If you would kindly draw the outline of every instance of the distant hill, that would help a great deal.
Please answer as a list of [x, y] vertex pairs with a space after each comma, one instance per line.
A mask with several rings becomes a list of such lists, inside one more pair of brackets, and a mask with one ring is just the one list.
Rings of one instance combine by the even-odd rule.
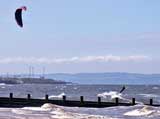
[[111, 73], [82, 73], [72, 74], [64, 73], [46, 74], [47, 79], [48, 78], [52, 78], [56, 80], [61, 80], [74, 83], [85, 84], [144, 84], [148, 85], [151, 84], [155, 84], [159, 85], [160, 83], [160, 74], [146, 74], [128, 73], [120, 73], [115, 72]]
[[25, 77], [27, 78], [24, 78], [20, 77], [22, 78], [14, 77], [0, 77], [0, 83], [11, 84], [67, 84], [68, 82], [57, 80], [50, 79], [46, 79], [42, 77], [38, 78], [29, 78]]

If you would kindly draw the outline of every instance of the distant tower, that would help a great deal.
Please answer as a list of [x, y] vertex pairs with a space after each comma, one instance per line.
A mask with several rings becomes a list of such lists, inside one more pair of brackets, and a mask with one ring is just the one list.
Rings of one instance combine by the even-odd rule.
[[32, 69], [32, 76], [34, 79], [34, 67], [30, 68]]
[[6, 77], [9, 78], [9, 73], [7, 71]]
[[31, 78], [31, 70], [32, 70], [30, 65], [29, 68], [29, 78]]
[[45, 67], [43, 67], [42, 70], [42, 77], [41, 78], [45, 79]]
[[34, 76], [34, 67], [30, 66], [29, 67], [29, 78], [35, 77]]

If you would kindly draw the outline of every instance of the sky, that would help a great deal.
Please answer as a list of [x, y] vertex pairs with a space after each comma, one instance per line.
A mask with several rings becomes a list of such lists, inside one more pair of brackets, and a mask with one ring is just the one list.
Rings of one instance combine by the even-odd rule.
[[[39, 1], [31, 0], [5, 0], [0, 2], [0, 73], [27, 73], [30, 66], [34, 67], [35, 73], [41, 73], [43, 68], [45, 67], [47, 73], [69, 73], [92, 72], [120, 72], [143, 73], [151, 74], [154, 73], [160, 73], [160, 53], [159, 55], [160, 47], [160, 6], [160, 1], [158, 0], [151, 1], [147, 0], [78, 0], [80, 1], [72, 0], [37, 0]], [[16, 23], [14, 17], [15, 10], [22, 6], [26, 6], [28, 10], [23, 12], [23, 19], [24, 27], [20, 28]]]

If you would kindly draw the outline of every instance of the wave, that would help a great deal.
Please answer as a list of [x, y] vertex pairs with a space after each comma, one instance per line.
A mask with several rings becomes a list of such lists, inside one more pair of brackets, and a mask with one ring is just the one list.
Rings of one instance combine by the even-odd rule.
[[115, 91], [111, 91], [107, 92], [104, 92], [96, 95], [99, 97], [105, 98], [110, 97], [112, 99], [116, 98], [123, 99], [122, 94]]
[[53, 95], [49, 96], [49, 99], [59, 98], [60, 99], [67, 94], [63, 93], [65, 92], [62, 93], [58, 95]]
[[124, 113], [125, 116], [147, 116], [152, 115], [153, 117], [154, 113], [158, 112], [157, 111], [154, 107], [148, 106], [143, 106], [143, 107], [139, 109], [135, 109], [128, 112]]
[[4, 119], [9, 119], [14, 117], [14, 119], [29, 119], [33, 118], [44, 119], [124, 119], [132, 117], [132, 118], [137, 119], [141, 118], [142, 119], [158, 119], [160, 114], [160, 109], [157, 107], [148, 106], [144, 105], [126, 106], [120, 106], [104, 108], [92, 108], [74, 107], [68, 107], [60, 106], [48, 103], [47, 103], [39, 107], [33, 107], [15, 108], [0, 108], [0, 117], [4, 117]]
[[152, 97], [160, 97], [159, 95], [153, 94], [137, 94], [139, 95], [147, 98]]
[[5, 86], [7, 84], [3, 83], [0, 83], [0, 86]]
[[[51, 104], [47, 103], [45, 104], [40, 107], [27, 107], [16, 109], [12, 109], [12, 113], [14, 114], [21, 115], [24, 117], [28, 117], [24, 119], [28, 119], [30, 117], [36, 117], [40, 119], [44, 117], [46, 117], [46, 119], [117, 119], [115, 118], [111, 118], [113, 117], [99, 115], [89, 114], [84, 114], [80, 112], [71, 112], [68, 110], [64, 109], [64, 107]], [[77, 110], [77, 108], [75, 107], [71, 109]]]
[[[62, 106], [52, 105], [54, 104], [45, 103], [47, 104], [45, 104], [42, 106], [40, 107], [43, 109], [48, 109], [52, 110], [50, 112], [52, 118], [57, 119], [116, 119], [111, 117], [99, 115], [88, 114], [84, 114], [77, 109], [81, 109], [77, 107], [69, 108], [71, 107], [66, 108]], [[70, 111], [69, 109], [73, 109], [75, 112]]]
[[151, 89], [157, 90], [160, 88], [158, 87], [154, 87]]

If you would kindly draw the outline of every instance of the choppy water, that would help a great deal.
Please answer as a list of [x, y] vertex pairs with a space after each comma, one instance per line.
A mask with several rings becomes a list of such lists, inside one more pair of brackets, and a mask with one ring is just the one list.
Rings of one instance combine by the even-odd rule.
[[[112, 101], [113, 98], [118, 97], [124, 102], [128, 101], [132, 98], [135, 97], [137, 102], [142, 102], [149, 103], [149, 99], [152, 98], [154, 101], [154, 103], [160, 103], [160, 86], [156, 85], [130, 85], [126, 86], [126, 90], [121, 94], [118, 92], [121, 90], [122, 86], [118, 85], [55, 85], [29, 84], [9, 85], [1, 84], [0, 87], [0, 96], [7, 97], [11, 91], [13, 93], [15, 97], [25, 97], [29, 93], [31, 94], [33, 98], [44, 98], [45, 94], [49, 94], [51, 99], [58, 99], [62, 98], [63, 94], [67, 96], [67, 99], [78, 100], [80, 96], [84, 96], [85, 101], [86, 100], [92, 100], [96, 101], [97, 100], [97, 96], [101, 96], [103, 101]], [[71, 119], [86, 119], [84, 118], [95, 119], [147, 119], [145, 118], [152, 119], [159, 119], [160, 113], [160, 107], [155, 107], [143, 105], [142, 103], [137, 104], [139, 105], [127, 107], [120, 106], [116, 107], [102, 108], [101, 109], [97, 108], [89, 108], [67, 107], [57, 106], [49, 104], [47, 104], [41, 107], [28, 107], [12, 109], [13, 108], [0, 108], [0, 117], [7, 118], [12, 118], [10, 117], [17, 119], [21, 118], [22, 119], [31, 119], [36, 118], [53, 119], [57, 118], [64, 119], [66, 118]]]

